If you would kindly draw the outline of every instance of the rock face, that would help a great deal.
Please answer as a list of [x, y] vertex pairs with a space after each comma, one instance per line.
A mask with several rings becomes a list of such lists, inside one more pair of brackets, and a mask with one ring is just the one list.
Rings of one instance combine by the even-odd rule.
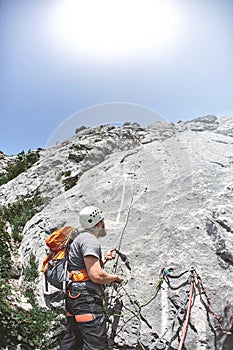
[[[83, 206], [94, 204], [104, 211], [108, 235], [100, 241], [104, 251], [115, 247], [126, 256], [130, 266], [119, 258], [115, 266], [110, 264], [108, 268], [123, 276], [124, 284], [115, 288], [108, 286], [106, 290], [110, 311], [116, 315], [111, 316], [109, 325], [110, 345], [112, 349], [177, 349], [182, 338], [192, 282], [195, 286], [187, 334], [185, 340], [186, 349], [198, 350], [207, 349], [232, 350], [233, 336], [219, 329], [232, 330], [233, 283], [233, 118], [220, 118], [213, 116], [204, 116], [191, 121], [174, 124], [157, 122], [144, 129], [132, 124], [119, 128], [108, 126], [81, 130], [72, 138], [54, 147], [41, 151], [41, 159], [29, 170], [0, 188], [0, 202], [4, 205], [22, 197], [28, 197], [37, 189], [46, 202], [42, 211], [34, 216], [26, 225], [23, 233], [24, 237], [20, 249], [22, 264], [27, 264], [31, 253], [36, 254], [40, 267], [45, 254], [45, 239], [52, 230], [63, 225], [73, 225], [79, 228], [78, 213]], [[39, 275], [37, 296], [43, 306], [56, 307], [60, 294], [53, 289], [48, 294], [44, 293], [43, 276]], [[64, 178], [67, 171], [70, 177], [76, 177], [76, 185], [65, 192]], [[159, 274], [163, 268], [173, 268], [168, 276]], [[218, 320], [213, 314], [223, 316]]]
[[10, 164], [14, 163], [14, 161], [15, 157], [13, 156], [8, 156], [4, 154], [4, 153], [0, 151], [0, 176], [4, 176], [7, 172], [7, 168]]
[[16, 178], [1, 187], [0, 196], [0, 205], [4, 205], [21, 198], [27, 198], [38, 191], [47, 203], [52, 199], [65, 191], [65, 184], [74, 178], [77, 180], [84, 172], [103, 161], [106, 156], [116, 151], [125, 150], [129, 149], [138, 145], [138, 134], [140, 127], [135, 126], [118, 129], [107, 125], [95, 129], [89, 128], [76, 133], [76, 135], [68, 140], [56, 146], [40, 151], [40, 161], [27, 171], [21, 174]]

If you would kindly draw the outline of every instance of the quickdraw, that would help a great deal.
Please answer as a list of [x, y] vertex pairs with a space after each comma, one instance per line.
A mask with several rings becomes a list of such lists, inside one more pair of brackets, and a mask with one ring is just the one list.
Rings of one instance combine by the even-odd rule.
[[125, 265], [131, 272], [131, 268], [129, 262], [129, 261], [126, 255], [120, 252], [119, 250], [115, 249], [116, 252], [124, 263], [125, 263]]

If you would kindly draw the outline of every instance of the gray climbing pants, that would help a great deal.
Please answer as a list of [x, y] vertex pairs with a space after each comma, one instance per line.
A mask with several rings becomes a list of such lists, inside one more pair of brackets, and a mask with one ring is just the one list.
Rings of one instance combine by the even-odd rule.
[[67, 295], [66, 301], [67, 319], [67, 329], [60, 346], [60, 350], [107, 350], [108, 346], [106, 324], [105, 316], [103, 311], [102, 300], [96, 300], [95, 296], [85, 295], [78, 293], [74, 293]]

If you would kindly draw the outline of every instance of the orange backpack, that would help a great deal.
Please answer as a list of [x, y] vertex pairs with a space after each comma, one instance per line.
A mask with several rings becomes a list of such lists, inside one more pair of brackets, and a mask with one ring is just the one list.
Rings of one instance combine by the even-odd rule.
[[67, 260], [70, 245], [75, 237], [75, 231], [77, 232], [73, 226], [64, 226], [54, 231], [51, 235], [46, 238], [46, 245], [50, 248], [50, 252], [44, 260], [42, 266], [42, 272], [44, 272], [45, 277], [45, 281], [46, 291], [48, 291], [48, 283], [61, 290], [66, 291], [66, 285], [70, 279], [69, 274], [67, 267], [68, 263], [68, 258]]

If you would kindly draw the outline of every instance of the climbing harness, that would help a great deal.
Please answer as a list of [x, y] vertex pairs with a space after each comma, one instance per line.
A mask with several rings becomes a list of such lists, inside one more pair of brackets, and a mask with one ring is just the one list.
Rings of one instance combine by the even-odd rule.
[[68, 312], [66, 314], [67, 317], [74, 317], [76, 322], [78, 323], [81, 322], [89, 322], [95, 319], [96, 318], [96, 314], [89, 313], [78, 315], [74, 315]]

